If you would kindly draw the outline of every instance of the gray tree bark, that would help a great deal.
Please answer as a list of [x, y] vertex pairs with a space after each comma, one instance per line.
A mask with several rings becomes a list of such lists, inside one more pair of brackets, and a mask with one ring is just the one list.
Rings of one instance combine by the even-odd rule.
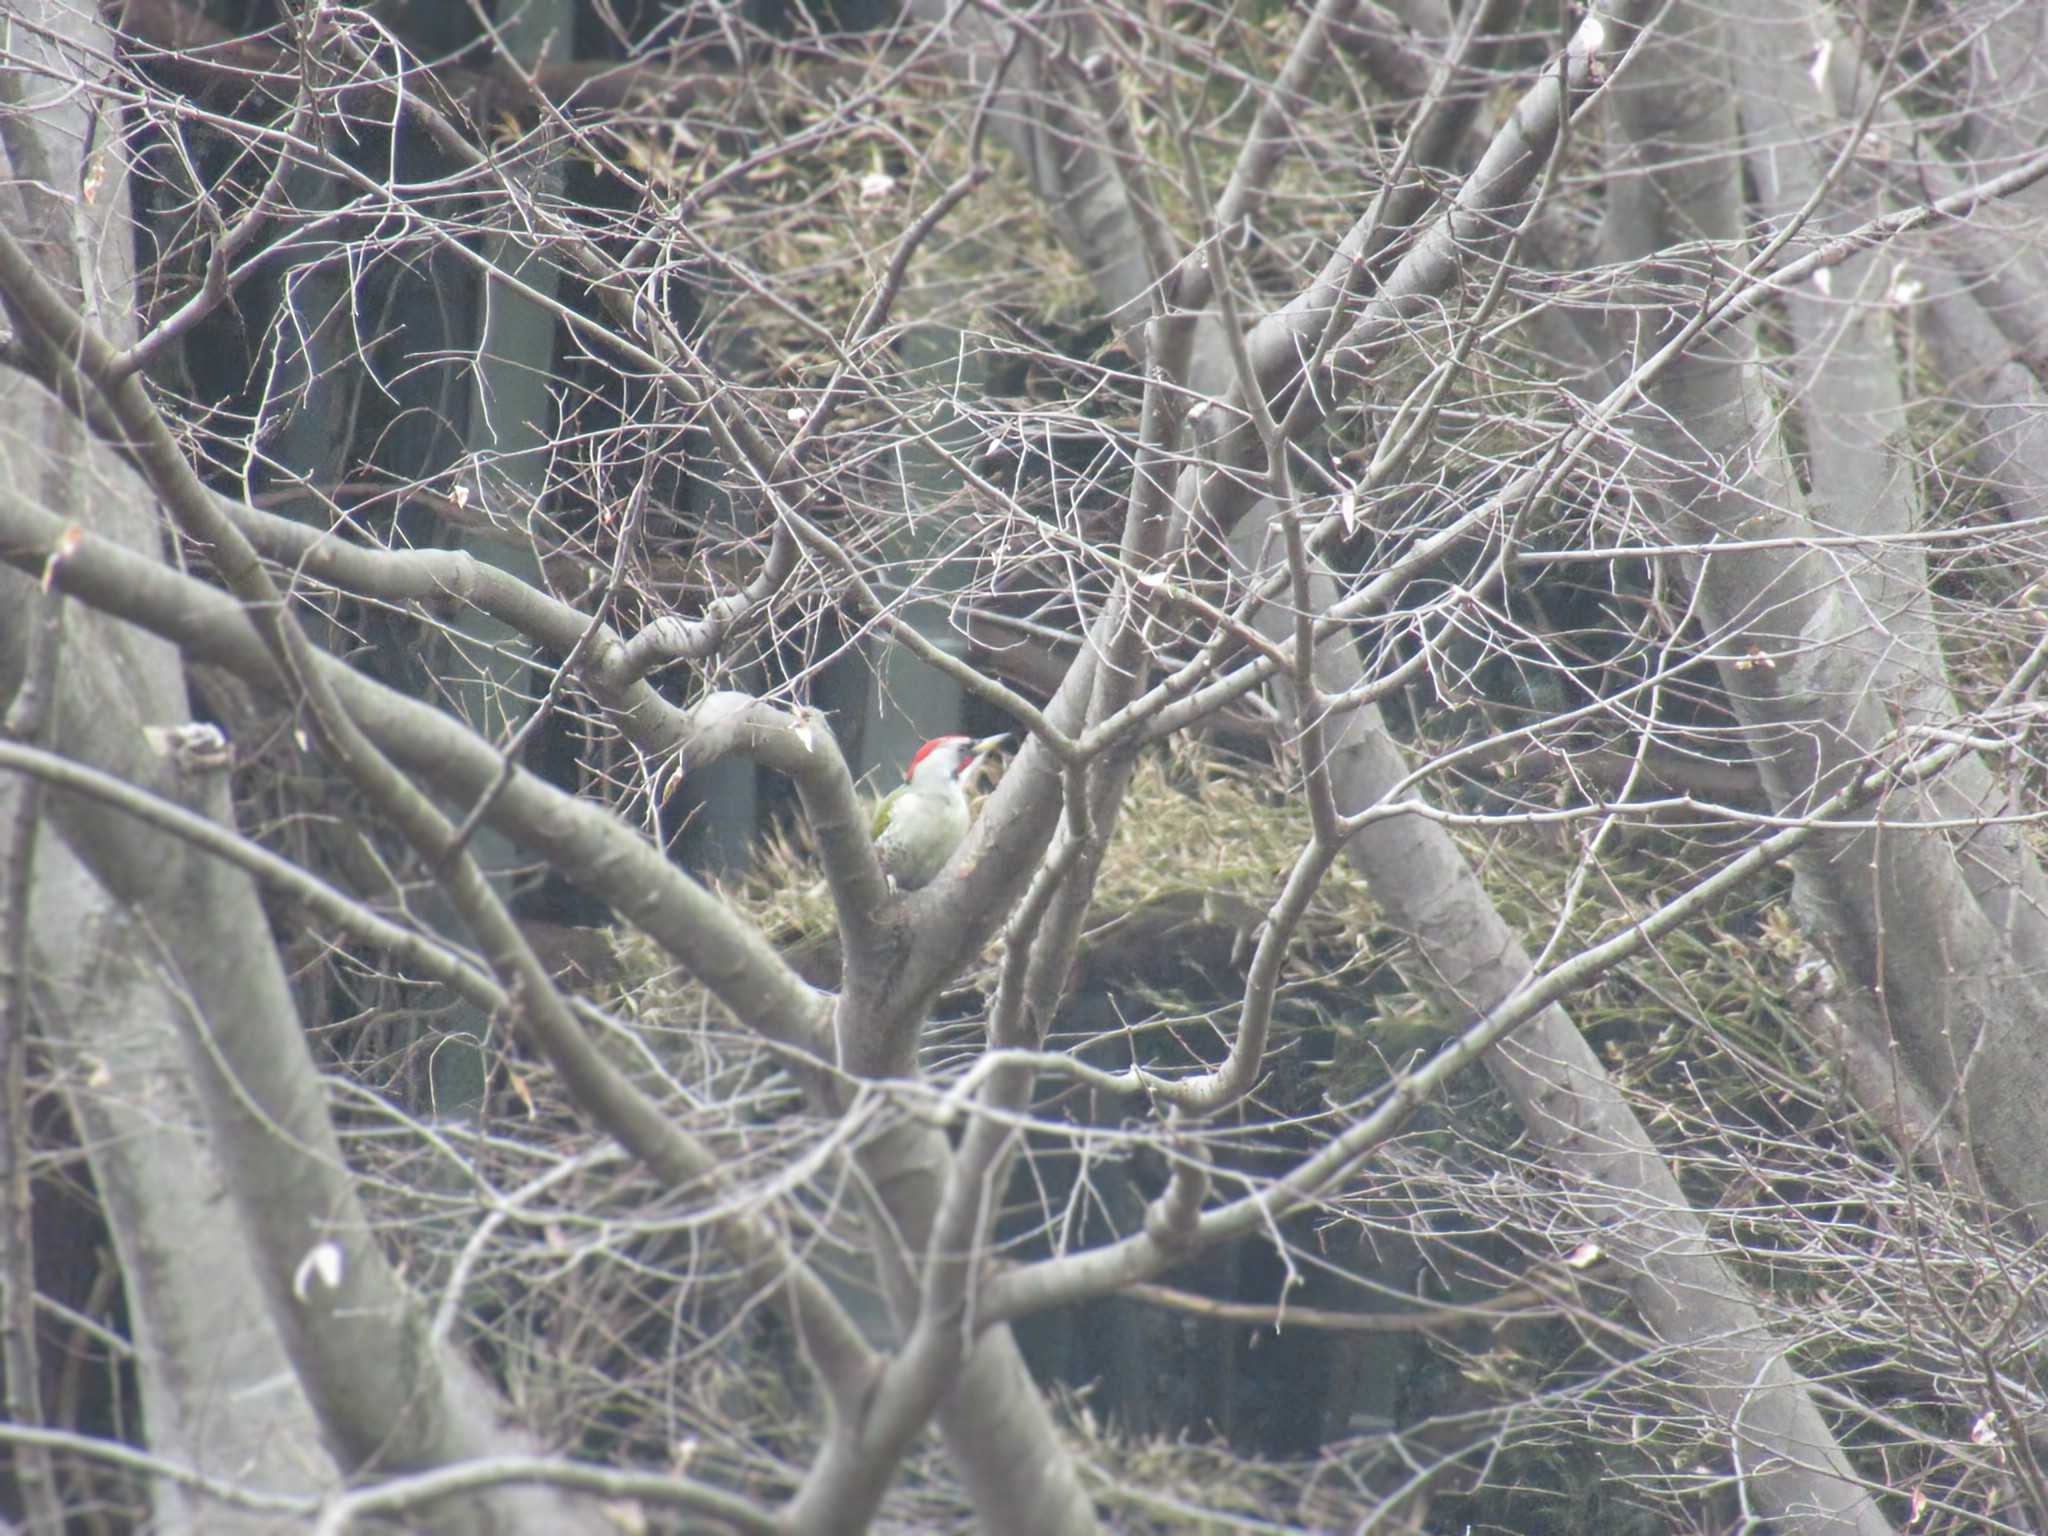
[[[202, 1292], [152, 1295], [138, 1311], [167, 1353], [143, 1363], [170, 1373], [148, 1389], [155, 1402], [210, 1377], [191, 1353], [211, 1302], [260, 1295], [275, 1343], [242, 1329], [218, 1340], [221, 1386], [273, 1364], [279, 1341], [331, 1452], [348, 1472], [420, 1468], [535, 1448], [507, 1424], [496, 1396], [463, 1361], [425, 1346], [425, 1315], [391, 1270], [357, 1202], [263, 911], [250, 878], [179, 842], [56, 792], [48, 797], [49, 825], [153, 949], [180, 1031], [183, 1076], [212, 1136], [211, 1157], [231, 1196], [239, 1239], [224, 1251], [192, 1252], [175, 1268], [146, 1261], [130, 1272], [130, 1284], [183, 1279]], [[90, 5], [33, 0], [4, 8], [34, 50], [33, 65], [4, 71], [9, 98], [34, 112], [6, 114], [1, 138], [13, 176], [0, 216], [45, 254], [46, 268], [116, 340], [133, 333], [134, 301], [126, 263], [125, 183], [118, 145], [95, 138], [106, 125], [86, 110], [77, 79], [111, 45]], [[179, 773], [158, 749], [152, 734], [189, 721], [176, 655], [115, 617], [79, 612], [68, 624], [50, 712], [53, 748], [223, 821], [227, 815], [225, 772]], [[149, 490], [106, 449], [85, 439], [76, 416], [21, 373], [0, 373], [3, 477], [96, 534], [153, 555], [162, 539]], [[185, 1403], [184, 1429], [206, 1435], [206, 1454], [242, 1447], [235, 1473], [304, 1484], [318, 1467], [288, 1387], [280, 1396], [200, 1397]], [[444, 1530], [599, 1530], [605, 1524], [589, 1503], [515, 1487], [440, 1505], [430, 1519]], [[122, 1238], [127, 1252], [150, 1260], [182, 1211], [190, 1237], [226, 1238], [224, 1225], [176, 1201]], [[24, 575], [4, 576], [14, 599], [0, 605], [0, 679], [17, 686], [28, 645]], [[145, 1189], [110, 1163], [109, 1214], [133, 1213]], [[138, 1081], [134, 1114], [180, 1088]], [[188, 1202], [203, 1201], [212, 1182], [189, 1160]], [[37, 345], [17, 311], [16, 346]], [[130, 1066], [164, 1060], [160, 1042]], [[233, 1274], [208, 1296], [208, 1274]]]
[[[2045, 941], [2041, 872], [2012, 827], [1981, 827], [1959, 839], [1907, 830], [1911, 822], [1945, 814], [1989, 818], [2004, 810], [2005, 794], [1973, 758], [1932, 796], [1894, 795], [1884, 809], [1897, 830], [1833, 834], [1804, 849], [1794, 862], [1802, 920], [1845, 975], [1875, 993], [1904, 1060], [1935, 1102], [1954, 1103], [1991, 1185], [2018, 1210], [2048, 1209], [2048, 1065], [2037, 1048], [2048, 1018], [2039, 980]], [[1847, 577], [1819, 552], [1777, 549], [1709, 555], [1698, 580], [1720, 667], [1776, 806], [1791, 815], [1912, 743], [1915, 729], [1958, 718], [1928, 611], [1924, 568], [1909, 548], [1893, 542]], [[1677, 543], [1812, 535], [1838, 528], [1874, 536], [1900, 536], [1917, 524], [1909, 488], [1881, 443], [1900, 406], [1887, 344], [1888, 312], [1867, 302], [1874, 273], [1853, 261], [1837, 279], [1848, 291], [1847, 327], [1795, 296], [1791, 309], [1816, 357], [1815, 485], [1829, 500], [1819, 516], [1798, 489], [1763, 390], [1752, 328], [1736, 325], [1695, 346], [1652, 382], [1633, 430], [1661, 468], [1655, 489]], [[1640, 168], [1609, 206], [1609, 250], [1627, 260], [1704, 239], [1730, 246], [1742, 237], [1740, 177], [1722, 151], [1738, 138], [1724, 22], [1704, 7], [1673, 6], [1612, 98], [1616, 138]], [[1660, 305], [1692, 277], [1672, 265], [1648, 266], [1642, 301]], [[1746, 97], [1768, 133], [1774, 109]], [[1771, 191], [1781, 213], [1796, 193]]]

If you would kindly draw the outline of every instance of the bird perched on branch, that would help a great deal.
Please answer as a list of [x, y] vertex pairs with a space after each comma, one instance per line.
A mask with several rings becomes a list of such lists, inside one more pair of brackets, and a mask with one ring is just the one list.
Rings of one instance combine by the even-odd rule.
[[905, 783], [891, 792], [878, 806], [873, 833], [878, 860], [893, 886], [901, 891], [921, 888], [935, 878], [966, 834], [971, 817], [964, 786], [973, 769], [989, 754], [1009, 740], [1006, 734], [975, 740], [963, 735], [946, 735], [926, 742], [914, 755], [907, 770]]

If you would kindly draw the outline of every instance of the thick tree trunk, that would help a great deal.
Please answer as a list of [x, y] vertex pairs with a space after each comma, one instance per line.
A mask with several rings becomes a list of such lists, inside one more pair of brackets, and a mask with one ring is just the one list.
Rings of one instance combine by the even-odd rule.
[[[1561, 1251], [1590, 1240], [1621, 1267], [1642, 1320], [1670, 1350], [1674, 1370], [1747, 1474], [1751, 1500], [1780, 1530], [1805, 1536], [1888, 1536], [1893, 1529], [1858, 1478], [1814, 1400], [1810, 1384], [1787, 1364], [1777, 1324], [1731, 1267], [1667, 1163], [1565, 1008], [1552, 1005], [1487, 1054], [1486, 1066], [1569, 1193], [1562, 1198], [1577, 1223], [1553, 1234]], [[1406, 814], [1372, 822], [1347, 840], [1344, 857], [1367, 879], [1387, 924], [1405, 936], [1419, 959], [1408, 979], [1436, 1002], [1453, 1028], [1513, 997], [1533, 975], [1528, 956], [1441, 822]], [[1330, 766], [1340, 813], [1357, 814], [1402, 791], [1412, 768], [1371, 704], [1346, 715], [1331, 731]], [[1327, 694], [1341, 693], [1363, 680], [1354, 649], [1341, 639], [1318, 651], [1317, 684]], [[1291, 617], [1277, 610], [1262, 623], [1276, 640], [1291, 633]], [[1335, 600], [1334, 585], [1322, 580], [1318, 605]]]
[[[1958, 719], [1931, 623], [1917, 556], [1888, 545], [1857, 580], [1799, 539], [1842, 529], [1878, 537], [1912, 530], [1911, 479], [1896, 476], [1878, 442], [1897, 399], [1870, 378], [1892, 373], [1870, 328], [1887, 326], [1882, 309], [1856, 303], [1859, 267], [1848, 264], [1849, 331], [1793, 300], [1793, 316], [1843, 357], [1815, 362], [1832, 416], [1815, 442], [1815, 500], [1827, 497], [1827, 522], [1819, 522], [1797, 487], [1762, 387], [1753, 335], [1739, 326], [1702, 342], [1656, 377], [1634, 431], [1660, 469], [1655, 494], [1673, 541], [1786, 539], [1785, 546], [1714, 555], [1700, 563], [1699, 585], [1723, 682], [1741, 715], [1775, 808], [1794, 815], [1878, 763], [1916, 749], [1915, 729]], [[2005, 797], [1973, 758], [1936, 791], [1895, 794], [1883, 808], [1889, 828], [1816, 838], [1794, 860], [1801, 920], [1846, 977], [1877, 995], [1903, 1061], [1932, 1102], [1956, 1105], [1992, 1189], [2018, 1210], [2048, 1210], [2048, 1063], [2038, 1046], [2048, 1027], [2040, 869], [2010, 828], [1984, 827], [1956, 846], [1941, 832], [1912, 833], [1910, 823], [1941, 815], [1996, 816]], [[1720, 13], [1684, 4], [1673, 6], [1614, 95], [1615, 136], [1638, 168], [1609, 206], [1610, 251], [1620, 259], [1641, 258], [1703, 238], [1734, 248], [1742, 236], [1740, 166], [1725, 153], [1737, 138]], [[1683, 271], [1650, 267], [1644, 301], [1667, 305]], [[1982, 896], [1964, 874], [1964, 860], [1985, 873]]]
[[[333, 1483], [333, 1466], [270, 1318], [192, 1082], [181, 1035], [191, 1011], [160, 933], [108, 895], [47, 823], [37, 829], [28, 934], [34, 1019], [57, 1071], [99, 1190], [123, 1281], [148, 1448], [161, 1459], [267, 1494], [307, 1494]], [[119, 341], [133, 339], [134, 315], [125, 175], [119, 150], [64, 72], [107, 44], [88, 5], [43, 3], [0, 6], [23, 23], [9, 31], [16, 69], [0, 64], [5, 180], [0, 216], [34, 242], [42, 260]], [[154, 548], [159, 533], [147, 496], [105, 494], [85, 467], [92, 457], [77, 417], [16, 373], [0, 376], [0, 476], [135, 548]], [[58, 635], [57, 667], [66, 689], [127, 689], [154, 702], [139, 718], [157, 724], [186, 718], [182, 672], [171, 647], [76, 614]], [[169, 1532], [274, 1530], [275, 1518], [211, 1500], [168, 1478], [152, 1480], [152, 1528]], [[42, 609], [20, 577], [0, 575], [15, 597], [0, 614], [0, 695], [14, 692]], [[8, 820], [24, 785], [0, 782], [0, 823]], [[109, 719], [135, 721], [138, 712], [121, 706]], [[83, 193], [97, 166], [95, 195]]]
[[[100, 1195], [122, 1275], [148, 1447], [153, 1455], [256, 1492], [307, 1495], [332, 1486], [337, 1475], [270, 1319], [221, 1169], [211, 1151], [179, 1035], [187, 1004], [166, 985], [169, 973], [153, 933], [113, 903], [56, 838], [46, 836], [37, 851], [32, 926], [37, 1021], [62, 1082]], [[204, 1497], [167, 1478], [154, 1482], [153, 1529], [169, 1532], [274, 1532], [277, 1518]], [[0, 816], [21, 787], [0, 784]]]
[[[251, 1281], [337, 1460], [350, 1472], [428, 1467], [535, 1448], [505, 1423], [501, 1403], [465, 1363], [426, 1346], [424, 1313], [394, 1275], [358, 1205], [264, 912], [249, 877], [170, 837], [55, 792], [46, 797], [49, 825], [113, 900], [128, 908], [174, 990], [185, 1077], [213, 1138], [211, 1153], [231, 1196], [240, 1239], [225, 1249], [193, 1253], [174, 1273], [154, 1262], [177, 1204], [124, 1233], [124, 1252], [144, 1261], [132, 1285], [183, 1279], [203, 1292], [154, 1297], [139, 1312], [165, 1342]], [[83, 81], [111, 44], [90, 4], [16, 1], [0, 8], [41, 68], [0, 71], [7, 98], [33, 112], [0, 112], [0, 140], [13, 173], [0, 215], [116, 343], [133, 334], [125, 176], [105, 113], [89, 112]], [[53, 749], [225, 821], [226, 772], [180, 773], [159, 750], [154, 733], [188, 722], [177, 657], [118, 618], [77, 609], [67, 616], [48, 720]], [[75, 415], [20, 372], [0, 374], [0, 478], [96, 534], [148, 553], [159, 547], [153, 496], [107, 449], [86, 439]], [[442, 1529], [550, 1532], [608, 1528], [589, 1503], [572, 1503], [545, 1489], [509, 1489], [444, 1504], [423, 1515]], [[208, 1444], [262, 1448], [268, 1432], [283, 1431], [267, 1473], [235, 1465], [225, 1475], [314, 1476], [319, 1460], [292, 1443], [294, 1415], [260, 1392], [234, 1401], [202, 1397], [186, 1405], [200, 1426], [209, 1408], [246, 1418], [208, 1427]], [[0, 682], [17, 686], [29, 644], [28, 578], [10, 572], [0, 583]], [[152, 1400], [206, 1380], [205, 1364], [182, 1351], [144, 1364], [180, 1373], [149, 1388]], [[118, 1221], [143, 1191], [110, 1164], [109, 1213]], [[186, 1234], [228, 1240], [220, 1221], [191, 1219]], [[205, 1296], [209, 1276], [226, 1270], [242, 1277]], [[258, 1343], [239, 1368], [256, 1369], [270, 1358]], [[164, 1092], [141, 1082], [135, 1113]], [[212, 1181], [193, 1177], [188, 1199], [202, 1200]], [[20, 325], [16, 345], [40, 344]]]

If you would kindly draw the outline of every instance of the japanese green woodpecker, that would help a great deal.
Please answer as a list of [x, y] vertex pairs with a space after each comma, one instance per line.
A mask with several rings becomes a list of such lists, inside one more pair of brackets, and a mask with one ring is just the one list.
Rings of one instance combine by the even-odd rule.
[[920, 889], [937, 876], [965, 835], [971, 819], [965, 788], [966, 781], [985, 756], [1010, 739], [1004, 734], [975, 741], [963, 735], [947, 735], [926, 742], [911, 759], [904, 784], [891, 792], [878, 807], [873, 832], [878, 860], [893, 886], [900, 890]]

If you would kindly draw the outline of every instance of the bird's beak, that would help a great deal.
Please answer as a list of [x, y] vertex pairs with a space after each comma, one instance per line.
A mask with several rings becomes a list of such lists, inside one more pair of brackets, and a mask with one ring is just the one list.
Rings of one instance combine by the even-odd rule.
[[1003, 746], [1013, 738], [1006, 733], [984, 738], [971, 744], [970, 755], [977, 759]]

